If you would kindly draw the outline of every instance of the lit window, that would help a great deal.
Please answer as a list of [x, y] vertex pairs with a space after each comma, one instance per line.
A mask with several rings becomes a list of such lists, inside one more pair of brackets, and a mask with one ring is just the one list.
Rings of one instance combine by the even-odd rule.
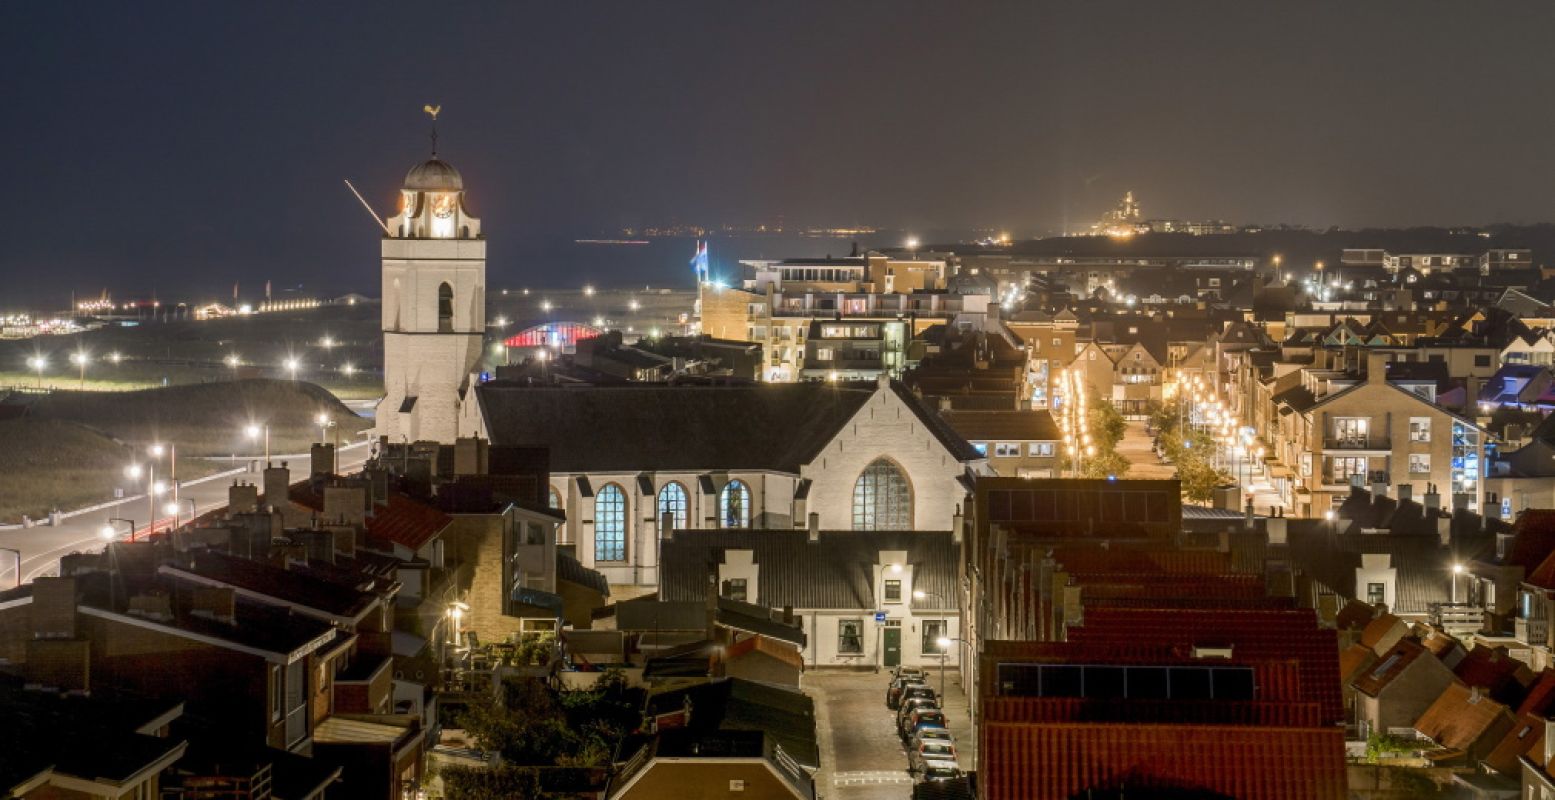
[[671, 525], [673, 529], [682, 529], [687, 527], [688, 517], [688, 496], [685, 488], [678, 483], [672, 482], [663, 487], [659, 493], [657, 503], [657, 517], [661, 522], [666, 514], [672, 515]]
[[1054, 443], [1050, 442], [1035, 442], [1029, 444], [1028, 451], [1029, 456], [1034, 457], [1052, 457], [1054, 454]]
[[626, 516], [624, 492], [616, 484], [608, 484], [600, 490], [595, 500], [595, 560], [600, 562], [625, 561], [625, 528]]
[[1019, 457], [1021, 450], [1019, 443], [997, 443], [995, 446], [995, 455], [1001, 457]]
[[924, 620], [922, 624], [922, 645], [921, 652], [926, 655], [940, 655], [947, 652], [948, 648], [943, 647], [939, 644], [939, 640], [948, 636], [947, 629], [947, 622], [943, 620]]
[[1431, 442], [1431, 422], [1430, 418], [1412, 417], [1409, 424], [1410, 438], [1410, 442]]
[[838, 637], [837, 650], [839, 654], [863, 654], [862, 618], [839, 619], [838, 626]]
[[1429, 454], [1409, 454], [1409, 472], [1412, 474], [1429, 474], [1431, 471], [1431, 459]]
[[986, 457], [988, 448], [986, 443], [982, 442], [971, 442], [970, 445], [980, 456]]
[[561, 509], [561, 500], [559, 495], [555, 488], [553, 487], [549, 489], [548, 504], [551, 509]]
[[883, 594], [883, 601], [886, 603], [898, 603], [902, 602], [902, 581], [897, 579], [888, 579], [884, 581]]
[[724, 587], [723, 596], [731, 600], [742, 602], [746, 602], [748, 597], [748, 588], [747, 579], [743, 578], [733, 578], [724, 582]]
[[880, 457], [867, 466], [856, 481], [854, 489], [852, 517], [854, 530], [906, 530], [912, 527], [912, 495], [906, 476], [894, 462]]
[[721, 491], [719, 497], [719, 506], [721, 510], [722, 526], [726, 528], [749, 528], [751, 523], [751, 496], [749, 488], [742, 480], [731, 480]]

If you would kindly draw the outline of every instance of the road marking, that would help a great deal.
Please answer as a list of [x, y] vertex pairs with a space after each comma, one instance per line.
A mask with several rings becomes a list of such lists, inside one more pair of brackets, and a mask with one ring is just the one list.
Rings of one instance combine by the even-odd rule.
[[912, 777], [902, 771], [852, 771], [848, 772], [835, 773], [833, 782], [835, 786], [913, 784]]

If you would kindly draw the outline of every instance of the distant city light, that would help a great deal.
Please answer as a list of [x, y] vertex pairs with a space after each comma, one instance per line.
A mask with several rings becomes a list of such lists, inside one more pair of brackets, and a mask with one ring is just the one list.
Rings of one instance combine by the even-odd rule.
[[353, 375], [355, 371], [355, 367], [350, 363], [345, 363], [341, 368], [342, 373], [348, 376]]
[[330, 336], [326, 335], [320, 341], [321, 346], [327, 349], [333, 348], [337, 342]]
[[640, 307], [640, 303], [634, 299], [629, 302], [629, 309], [632, 311], [637, 311]]
[[235, 368], [241, 365], [241, 360], [237, 354], [230, 354], [224, 359], [228, 367]]
[[905, 241], [905, 247], [909, 250], [917, 251], [920, 243], [918, 238], [914, 236], [909, 236]]
[[27, 358], [27, 363], [30, 368], [40, 371], [46, 368], [48, 364], [47, 358], [42, 356], [35, 356]]
[[298, 360], [295, 358], [287, 358], [283, 363], [284, 368], [288, 370], [294, 378], [300, 365]]
[[540, 307], [543, 312], [548, 312], [552, 310], [552, 304], [547, 300], [541, 302]]
[[602, 317], [595, 317], [593, 321], [593, 326], [600, 328], [604, 327], [605, 323], [605, 319]]
[[89, 358], [86, 353], [78, 351], [78, 352], [71, 354], [70, 359], [72, 363], [78, 366], [84, 366], [89, 362]]
[[142, 467], [138, 464], [130, 464], [125, 469], [125, 476], [132, 479], [138, 479], [143, 473]]
[[121, 354], [116, 351], [109, 354], [108, 359], [111, 363], [115, 364], [119, 364], [121, 360]]
[[585, 285], [583, 288], [583, 294], [586, 296], [593, 296], [595, 293], [595, 288], [591, 285]]

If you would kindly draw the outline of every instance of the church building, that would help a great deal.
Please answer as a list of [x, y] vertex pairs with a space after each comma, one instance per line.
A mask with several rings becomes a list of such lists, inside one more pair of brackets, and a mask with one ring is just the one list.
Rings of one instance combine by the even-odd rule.
[[614, 587], [652, 587], [657, 584], [660, 542], [666, 530], [703, 529], [913, 531], [950, 531], [963, 506], [972, 474], [987, 473], [986, 460], [918, 398], [900, 384], [883, 378], [874, 382], [775, 384], [724, 386], [647, 385], [595, 387], [524, 386], [489, 383], [477, 387], [460, 428], [495, 445], [547, 446], [550, 454], [550, 504], [566, 514], [558, 543], [573, 545], [581, 563], [604, 574]]
[[450, 443], [457, 439], [461, 405], [468, 400], [485, 332], [485, 270], [486, 244], [478, 220], [467, 210], [462, 177], [452, 166], [435, 155], [409, 172], [403, 184], [400, 212], [387, 220], [382, 245], [382, 316], [385, 396], [376, 410], [376, 433], [393, 442], [426, 440]]

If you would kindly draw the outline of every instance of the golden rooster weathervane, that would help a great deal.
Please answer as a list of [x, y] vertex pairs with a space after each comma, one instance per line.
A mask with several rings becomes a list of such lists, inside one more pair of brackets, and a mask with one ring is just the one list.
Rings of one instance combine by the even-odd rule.
[[437, 133], [436, 122], [441, 110], [441, 105], [435, 105], [427, 104], [423, 106], [423, 111], [429, 115], [432, 119], [431, 141], [432, 143], [432, 156], [435, 158], [437, 154]]

